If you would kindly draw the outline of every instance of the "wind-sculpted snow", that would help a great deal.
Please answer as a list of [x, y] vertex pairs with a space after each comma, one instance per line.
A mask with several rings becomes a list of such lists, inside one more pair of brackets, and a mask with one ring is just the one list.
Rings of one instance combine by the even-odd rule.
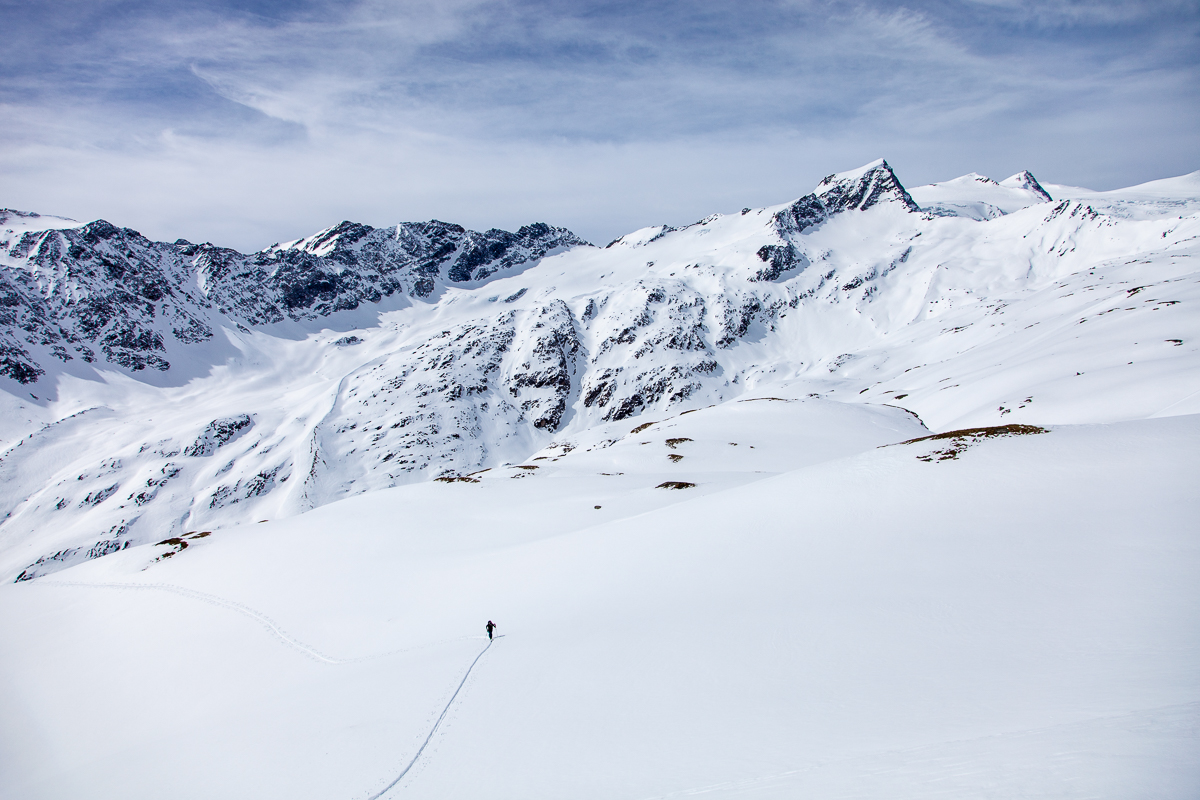
[[[0, 576], [32, 578], [115, 548], [305, 511], [350, 495], [436, 478], [454, 479], [516, 463], [553, 445], [565, 453], [591, 431], [727, 402], [775, 387], [857, 403], [900, 405], [936, 429], [1019, 423], [1103, 422], [1200, 411], [1200, 269], [1200, 217], [1186, 214], [1107, 215], [1082, 198], [1054, 199], [1027, 172], [998, 183], [977, 174], [908, 191], [884, 161], [825, 179], [813, 193], [779, 206], [711, 216], [686, 227], [654, 226], [623, 236], [601, 250], [546, 224], [480, 234], [437, 221], [377, 229], [348, 222], [250, 256], [206, 245], [156, 243], [112, 225], [5, 216], [1, 358], [12, 410], [0, 463]], [[172, 373], [180, 357], [202, 359], [218, 337], [234, 347], [192, 378], [161, 389], [142, 377]], [[1196, 203], [1185, 178], [1147, 193], [1155, 206]], [[134, 379], [97, 383], [98, 367], [118, 368]], [[1144, 202], [1109, 193], [1108, 204]]]

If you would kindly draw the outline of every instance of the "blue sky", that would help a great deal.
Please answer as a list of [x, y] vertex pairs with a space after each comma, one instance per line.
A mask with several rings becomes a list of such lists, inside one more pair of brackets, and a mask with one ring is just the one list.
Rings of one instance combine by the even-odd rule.
[[248, 250], [304, 235], [345, 218], [377, 225], [436, 217], [476, 227], [513, 227], [536, 220], [565, 226], [601, 243], [634, 228], [778, 202], [803, 194], [827, 174], [886, 156], [906, 184], [916, 185], [975, 171], [1000, 179], [1027, 167], [1046, 182], [1113, 188], [1200, 169], [1200, 7], [1195, 2], [1089, 3], [1058, 0], [947, 0], [903, 5], [874, 2], [491, 2], [480, 0], [425, 2], [0, 2], [0, 187], [0, 205], [88, 219], [103, 217], [158, 238], [207, 240]]

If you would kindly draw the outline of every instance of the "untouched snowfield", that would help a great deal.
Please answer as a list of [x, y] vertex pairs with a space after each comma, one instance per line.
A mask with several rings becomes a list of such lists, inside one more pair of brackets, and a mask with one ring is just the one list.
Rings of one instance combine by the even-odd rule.
[[[0, 791], [2, 799], [618, 800], [772, 798], [1192, 800], [1200, 795], [1200, 512], [1200, 172], [1105, 194], [1045, 183], [1024, 172], [998, 182], [975, 174], [906, 191], [883, 161], [833, 176], [795, 203], [634, 232], [603, 248], [578, 245], [561, 229], [524, 227], [517, 260], [473, 266], [459, 282], [422, 272], [423, 289], [339, 312], [306, 306], [294, 317], [258, 323], [274, 312], [244, 285], [228, 313], [175, 289], [173, 314], [216, 331], [210, 340], [111, 350], [170, 367], [121, 371], [112, 360], [54, 359], [62, 341], [9, 330], [4, 357], [29, 362], [0, 383]], [[128, 256], [127, 277], [158, 258], [200, 300], [214, 248], [149, 242], [128, 230], [6, 211], [0, 273], [36, 320], [76, 325], [71, 309], [104, 282], [86, 264]], [[436, 221], [373, 231], [350, 223], [250, 256], [221, 251], [230, 264], [292, 263], [310, 271], [382, 237], [439, 226], [467, 244], [476, 234]], [[164, 308], [138, 299], [138, 310], [169, 334]]]

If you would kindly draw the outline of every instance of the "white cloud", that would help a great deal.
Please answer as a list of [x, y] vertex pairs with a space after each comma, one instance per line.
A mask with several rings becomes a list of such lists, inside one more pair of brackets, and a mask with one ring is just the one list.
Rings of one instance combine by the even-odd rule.
[[[0, 87], [0, 176], [6, 192], [0, 203], [78, 217], [103, 216], [163, 238], [182, 236], [251, 248], [294, 237], [346, 217], [377, 224], [436, 216], [476, 226], [513, 226], [536, 220], [568, 225], [587, 237], [602, 240], [653, 222], [686, 222], [712, 211], [781, 201], [806, 191], [822, 175], [885, 155], [910, 183], [941, 179], [972, 170], [1003, 175], [1028, 167], [1052, 181], [1110, 186], [1190, 171], [1198, 166], [1196, 54], [1189, 51], [1198, 21], [1178, 4], [1160, 25], [1130, 4], [1111, 4], [1089, 16], [1068, 2], [1042, 6], [1008, 0], [929, 3], [915, 10], [824, 2], [628, 6], [624, 16], [579, 4], [478, 2], [366, 3], [312, 9], [280, 19], [189, 8], [62, 34], [59, 41], [30, 26], [31, 53], [0, 56], [12, 78]], [[1020, 33], [1021, 26], [1068, 26], [1099, 30], [1092, 38], [1074, 33], [1047, 47], [1053, 32]]]

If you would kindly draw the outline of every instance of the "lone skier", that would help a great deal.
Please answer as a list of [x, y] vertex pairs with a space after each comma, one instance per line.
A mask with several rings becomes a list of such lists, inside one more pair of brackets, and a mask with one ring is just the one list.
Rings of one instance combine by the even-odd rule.
[[493, 638], [493, 630], [497, 627], [495, 623], [489, 620], [486, 625], [486, 629], [490, 642]]

